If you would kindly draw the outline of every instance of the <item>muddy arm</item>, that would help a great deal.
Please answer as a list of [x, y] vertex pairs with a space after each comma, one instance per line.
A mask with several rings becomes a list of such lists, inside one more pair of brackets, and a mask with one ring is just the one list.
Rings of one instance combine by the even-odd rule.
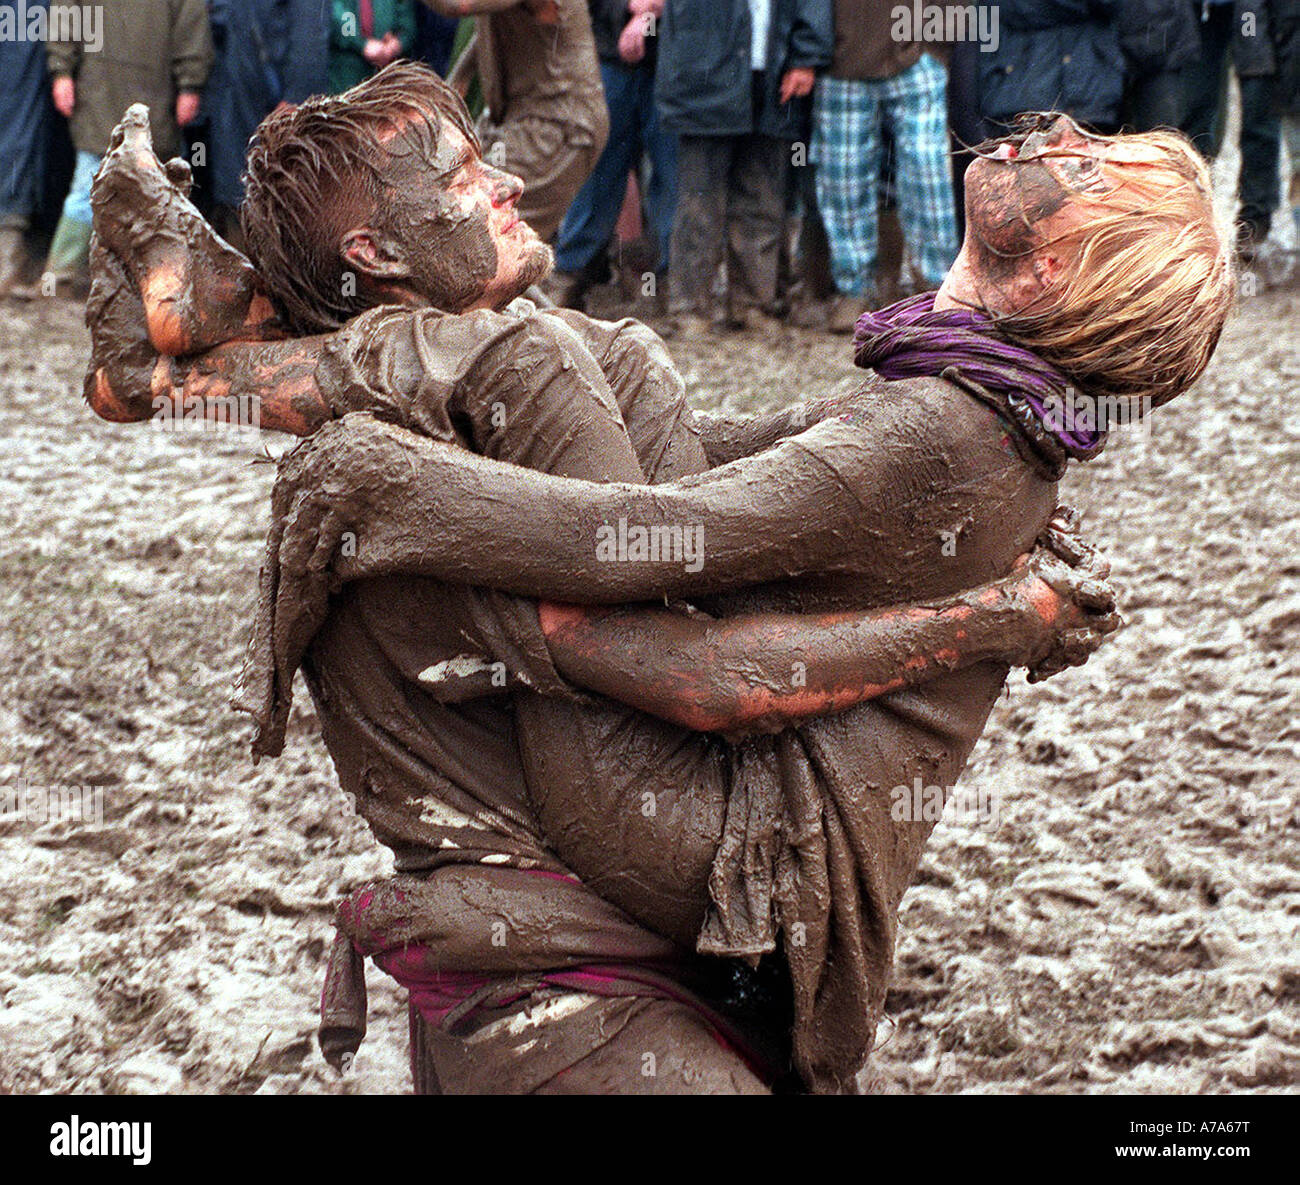
[[[872, 560], [874, 507], [864, 507], [858, 496], [891, 499], [916, 486], [916, 456], [885, 441], [871, 448], [859, 428], [836, 421], [826, 421], [766, 452], [681, 482], [651, 487], [619, 483], [602, 484], [556, 477], [489, 460], [358, 414], [329, 424], [285, 460], [278, 487], [277, 506], [293, 511], [300, 539], [348, 529], [357, 535], [356, 554], [336, 556], [335, 577], [345, 580], [395, 573], [422, 575], [545, 599], [583, 603], [623, 603], [718, 592], [813, 573], [821, 575], [858, 572]], [[654, 555], [646, 552], [646, 539], [654, 530]]]
[[781, 440], [799, 433], [832, 414], [838, 400], [824, 399], [797, 404], [775, 411], [748, 415], [696, 412], [694, 421], [700, 433], [710, 467], [716, 467], [766, 450]]
[[150, 339], [143, 302], [123, 263], [97, 240], [92, 250], [92, 288], [87, 307], [87, 322], [91, 331], [92, 357], [85, 384], [85, 398], [97, 415], [114, 422], [195, 419], [232, 422], [306, 437], [333, 415], [316, 379], [323, 342], [320, 338], [220, 345], [197, 359], [175, 359], [159, 354]]
[[757, 614], [715, 619], [651, 608], [599, 608], [541, 603], [538, 614], [556, 667], [574, 683], [695, 731], [776, 731], [804, 719], [838, 712], [896, 690], [985, 661], [1041, 668], [1045, 675], [1082, 662], [1119, 623], [1104, 563], [1096, 558], [1075, 566], [1041, 546], [1012, 576], [937, 603], [831, 615]]

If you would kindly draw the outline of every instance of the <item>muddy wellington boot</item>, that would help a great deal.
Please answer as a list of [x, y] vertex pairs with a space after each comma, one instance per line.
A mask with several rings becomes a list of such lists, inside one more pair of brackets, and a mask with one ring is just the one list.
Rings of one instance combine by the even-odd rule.
[[2, 226], [0, 230], [0, 298], [8, 296], [21, 275], [26, 259], [23, 228], [13, 226]]
[[71, 295], [71, 289], [77, 281], [86, 277], [92, 228], [92, 224], [80, 222], [63, 216], [59, 220], [41, 276], [36, 284], [13, 288], [13, 294], [28, 299], [37, 299]]

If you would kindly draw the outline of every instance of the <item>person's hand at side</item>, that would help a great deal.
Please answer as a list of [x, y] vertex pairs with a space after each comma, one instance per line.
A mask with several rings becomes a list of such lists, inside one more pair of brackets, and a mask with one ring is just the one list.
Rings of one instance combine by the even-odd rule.
[[75, 109], [76, 101], [76, 89], [74, 79], [69, 76], [61, 76], [54, 79], [52, 85], [52, 97], [55, 108], [64, 117], [70, 119]]
[[177, 124], [182, 128], [188, 126], [197, 116], [200, 104], [200, 93], [189, 91], [183, 91], [177, 94], [175, 106], [175, 113]]
[[626, 64], [633, 65], [640, 63], [645, 57], [645, 34], [646, 22], [643, 16], [633, 16], [628, 22], [619, 37], [617, 47], [620, 59]]
[[794, 98], [807, 96], [812, 92], [815, 81], [815, 71], [809, 67], [795, 67], [786, 71], [782, 78], [780, 90], [780, 101], [783, 105]]

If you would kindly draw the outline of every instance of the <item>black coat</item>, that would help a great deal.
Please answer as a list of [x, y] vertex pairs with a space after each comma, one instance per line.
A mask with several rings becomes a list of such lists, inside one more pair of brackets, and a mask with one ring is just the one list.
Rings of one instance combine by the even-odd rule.
[[664, 128], [682, 135], [740, 135], [752, 132], [792, 140], [806, 139], [810, 131], [810, 102], [807, 98], [779, 104], [780, 80], [788, 69], [800, 67], [823, 68], [830, 63], [833, 49], [832, 0], [772, 0], [772, 18], [760, 102], [754, 101], [751, 61], [751, 26], [748, 0], [668, 0], [660, 20], [656, 96]]
[[[620, 61], [617, 48], [619, 37], [631, 18], [628, 9], [628, 0], [588, 0], [588, 4], [596, 50], [600, 60], [616, 62]], [[654, 48], [654, 39], [647, 38], [647, 57], [653, 56]]]
[[979, 56], [981, 113], [991, 132], [1023, 111], [1060, 110], [1079, 120], [1103, 128], [1118, 126], [1125, 79], [1125, 62], [1120, 43], [1119, 20], [1121, 0], [1001, 0], [998, 50]]
[[216, 0], [211, 6], [211, 23], [217, 47], [216, 63], [204, 99], [212, 130], [211, 164], [214, 199], [235, 208], [243, 201], [242, 177], [248, 140], [262, 120], [282, 101], [296, 103], [327, 90], [327, 67], [329, 51], [330, 7], [324, 0]]
[[1200, 53], [1200, 41], [1195, 7], [1187, 0], [1123, 0], [1118, 23], [1120, 42], [1131, 72], [1140, 75], [1176, 70], [1196, 59]]
[[1270, 30], [1270, 6], [1266, 0], [1234, 0], [1234, 33], [1231, 45], [1234, 66], [1240, 77], [1268, 76], [1275, 73], [1275, 61]]
[[1276, 93], [1277, 105], [1281, 113], [1300, 116], [1300, 0], [1270, 0], [1270, 21], [1277, 72]]

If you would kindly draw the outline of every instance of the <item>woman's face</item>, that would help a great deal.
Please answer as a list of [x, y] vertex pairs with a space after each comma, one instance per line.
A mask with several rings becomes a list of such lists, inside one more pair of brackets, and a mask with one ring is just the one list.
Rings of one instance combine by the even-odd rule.
[[971, 302], [1005, 314], [1024, 307], [1048, 286], [1068, 261], [1069, 246], [1060, 240], [1078, 227], [1126, 183], [1132, 167], [1152, 158], [1138, 137], [1102, 138], [1087, 133], [1066, 115], [1043, 117], [1037, 125], [980, 146], [965, 175], [967, 233], [959, 258], [941, 290], [938, 308]]

